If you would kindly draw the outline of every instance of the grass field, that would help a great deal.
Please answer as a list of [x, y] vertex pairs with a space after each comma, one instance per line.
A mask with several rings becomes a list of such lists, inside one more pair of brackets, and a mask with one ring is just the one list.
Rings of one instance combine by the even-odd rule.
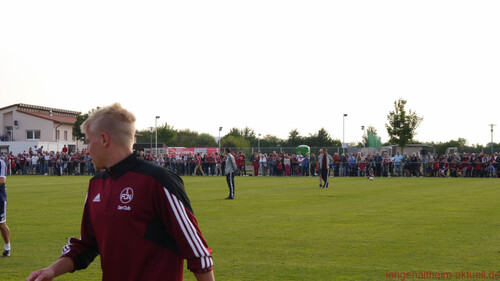
[[[319, 189], [317, 178], [305, 178], [236, 177], [236, 201], [223, 200], [228, 193], [224, 177], [185, 177], [185, 185], [203, 233], [213, 251], [216, 280], [402, 280], [389, 276], [393, 272], [468, 272], [473, 273], [499, 271], [500, 249], [500, 181], [495, 179], [405, 178], [376, 178], [373, 182], [363, 178], [332, 178], [330, 189]], [[0, 280], [24, 280], [31, 271], [47, 266], [58, 258], [62, 247], [71, 235], [79, 237], [80, 220], [89, 177], [79, 176], [52, 177], [34, 176], [12, 176], [7, 179], [8, 206], [7, 221], [12, 233], [12, 257], [0, 260]], [[100, 280], [100, 267], [98, 258], [87, 270], [63, 276], [55, 280]], [[186, 272], [184, 280], [195, 280], [191, 273]], [[455, 277], [447, 280], [461, 280]], [[444, 280], [428, 278], [424, 280]]]

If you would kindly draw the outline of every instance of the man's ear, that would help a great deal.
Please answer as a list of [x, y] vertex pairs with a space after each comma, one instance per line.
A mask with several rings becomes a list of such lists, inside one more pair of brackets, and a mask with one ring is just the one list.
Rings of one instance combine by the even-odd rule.
[[110, 144], [110, 137], [109, 133], [105, 132], [102, 132], [101, 135], [101, 141], [104, 147], [108, 147]]

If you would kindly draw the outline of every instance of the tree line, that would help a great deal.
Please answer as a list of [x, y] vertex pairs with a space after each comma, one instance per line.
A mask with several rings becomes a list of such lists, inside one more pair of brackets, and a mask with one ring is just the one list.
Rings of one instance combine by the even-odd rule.
[[[304, 144], [314, 147], [341, 147], [342, 143], [339, 139], [333, 139], [323, 127], [316, 132], [303, 137], [296, 128], [290, 131], [287, 139], [281, 139], [276, 136], [268, 134], [261, 137], [256, 135], [254, 129], [247, 126], [241, 129], [233, 127], [228, 133], [221, 137], [220, 142], [221, 147], [296, 147]], [[382, 146], [397, 145], [403, 149], [407, 144], [422, 144], [415, 138], [416, 130], [424, 118], [418, 116], [414, 110], [405, 110], [406, 100], [400, 99], [394, 102], [394, 110], [389, 112], [385, 126], [390, 138], [388, 142], [382, 144]], [[219, 146], [216, 138], [207, 133], [200, 133], [187, 129], [176, 129], [166, 122], [157, 127], [157, 142], [170, 147], [215, 147]], [[490, 151], [491, 143], [486, 146], [476, 145], [469, 145], [466, 139], [460, 138], [456, 140], [451, 140], [447, 142], [432, 142], [427, 144], [437, 153], [444, 153], [448, 147], [456, 147], [461, 151], [473, 152]], [[138, 130], [136, 134], [137, 143], [155, 143], [155, 132], [153, 127], [148, 129]], [[80, 132], [80, 126], [90, 115], [93, 110], [84, 114], [78, 112], [76, 121], [73, 127], [73, 135], [78, 139], [84, 141], [86, 136]], [[353, 147], [367, 147], [369, 134], [377, 135], [377, 131], [373, 126], [369, 126], [362, 139], [356, 143], [348, 143]], [[498, 143], [493, 146], [498, 147]]]

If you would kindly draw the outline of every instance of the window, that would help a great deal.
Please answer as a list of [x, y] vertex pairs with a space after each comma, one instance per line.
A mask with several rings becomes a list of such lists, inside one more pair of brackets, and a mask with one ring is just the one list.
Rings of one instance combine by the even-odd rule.
[[29, 140], [38, 140], [40, 139], [41, 131], [39, 130], [27, 130], [26, 133], [26, 139]]
[[56, 141], [59, 141], [60, 139], [60, 130], [56, 130]]
[[68, 131], [64, 131], [64, 140], [67, 141], [68, 139]]
[[6, 134], [4, 136], [0, 136], [2, 137], [2, 141], [12, 141], [13, 131], [13, 127], [11, 126], [6, 126], [5, 129]]
[[13, 131], [13, 127], [11, 126], [6, 126], [5, 129], [7, 135], [12, 135]]

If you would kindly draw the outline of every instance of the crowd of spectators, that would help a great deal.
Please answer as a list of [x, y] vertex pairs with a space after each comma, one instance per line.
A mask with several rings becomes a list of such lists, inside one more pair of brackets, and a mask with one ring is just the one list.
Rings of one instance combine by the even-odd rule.
[[456, 153], [451, 155], [440, 155], [429, 153], [422, 155], [415, 153], [410, 155], [406, 154], [402, 155], [398, 152], [394, 155], [390, 155], [370, 154], [365, 157], [360, 153], [348, 156], [344, 155], [338, 156], [336, 153], [333, 157], [334, 163], [331, 168], [334, 176], [366, 176], [368, 175], [380, 177], [499, 177], [500, 167], [500, 158], [498, 158], [498, 153], [491, 155], [480, 153], [478, 155], [465, 153], [460, 154]]
[[[417, 153], [400, 155], [399, 150], [394, 156], [380, 153], [363, 155], [363, 153], [349, 154], [333, 153], [333, 160], [329, 168], [329, 176], [340, 177], [361, 177], [365, 176], [384, 177], [488, 177], [492, 178], [500, 177], [500, 158], [497, 153], [490, 155], [482, 153], [442, 155], [429, 153], [422, 155]], [[15, 155], [11, 153], [7, 155], [0, 154], [0, 158], [6, 161], [9, 173], [27, 175], [95, 175], [95, 170], [90, 155], [85, 150], [74, 153], [68, 152], [66, 146], [59, 152], [50, 152], [36, 147]], [[317, 158], [314, 153], [303, 155], [299, 151], [296, 155], [283, 152], [262, 153], [256, 152], [247, 157], [242, 151], [233, 154], [238, 168], [237, 176], [318, 176], [319, 172]], [[148, 161], [155, 162], [159, 165], [171, 170], [181, 176], [192, 175], [223, 176], [225, 167], [225, 157], [218, 154], [185, 154], [157, 157], [148, 153], [139, 153], [139, 156]]]
[[35, 175], [55, 175], [59, 176], [66, 175], [95, 175], [95, 170], [89, 154], [84, 151], [77, 151], [76, 153], [68, 152], [65, 146], [61, 152], [45, 151], [44, 152], [43, 147], [32, 149], [31, 147], [28, 152], [25, 151], [16, 155], [15, 156], [12, 152], [7, 155], [0, 154], [0, 158], [7, 162], [8, 174]]
[[[398, 151], [395, 155], [382, 154], [378, 153], [365, 155], [363, 153], [349, 154], [334, 153], [332, 156], [333, 160], [329, 168], [329, 176], [340, 177], [361, 177], [365, 176], [382, 177], [500, 177], [500, 159], [497, 153], [490, 155], [482, 153], [443, 155], [429, 153], [422, 155], [417, 153], [401, 155]], [[302, 155], [300, 151], [296, 154], [278, 153], [274, 152], [269, 154], [256, 152], [247, 158], [242, 151], [233, 154], [238, 167], [237, 176], [315, 176], [319, 175], [317, 158], [314, 153]], [[152, 161], [173, 171], [179, 175], [196, 175], [221, 176], [224, 169], [225, 159], [217, 154], [184, 154], [173, 156], [155, 157], [149, 154], [143, 155], [144, 160]]]
[[149, 153], [139, 153], [140, 157], [147, 161], [155, 162], [159, 165], [171, 170], [180, 176], [191, 175], [221, 176], [223, 176], [224, 167], [223, 158], [218, 153], [202, 154], [199, 153], [195, 154], [194, 153], [182, 154], [175, 156], [164, 155], [163, 157], [157, 157]]

